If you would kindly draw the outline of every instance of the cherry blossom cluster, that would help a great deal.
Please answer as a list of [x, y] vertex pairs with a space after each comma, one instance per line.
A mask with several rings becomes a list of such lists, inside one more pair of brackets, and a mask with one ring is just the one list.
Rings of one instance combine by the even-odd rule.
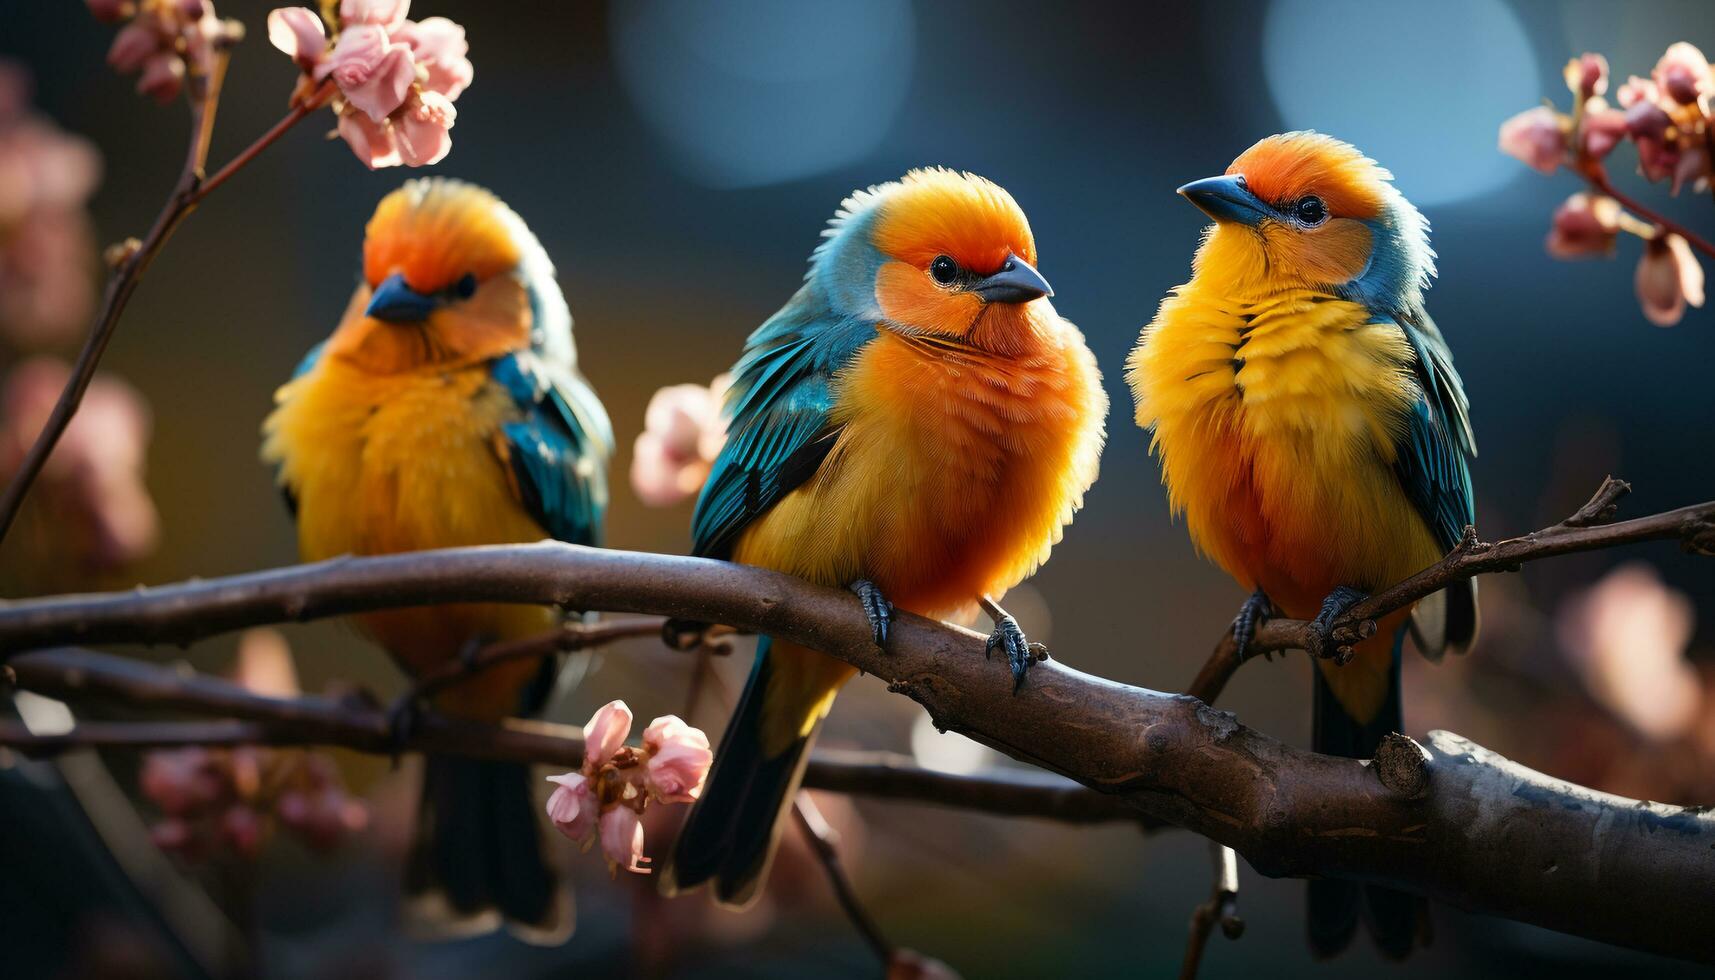
[[[349, 795], [330, 755], [316, 752], [248, 746], [217, 748], [196, 746], [147, 752], [139, 776], [139, 791], [159, 809], [162, 818], [150, 829], [153, 840], [162, 849], [191, 861], [201, 859], [223, 850], [244, 859], [255, 858], [276, 828], [284, 829], [312, 849], [326, 852], [369, 825], [368, 805]], [[292, 658], [283, 638], [274, 630], [258, 629], [243, 634], [233, 680], [257, 694], [288, 698], [300, 693]]]
[[106, 57], [111, 67], [124, 74], [138, 73], [137, 91], [164, 104], [177, 97], [189, 76], [208, 76], [213, 72], [216, 51], [243, 38], [242, 24], [218, 18], [209, 0], [87, 0], [91, 12], [104, 23], [129, 22], [117, 33]]
[[650, 803], [690, 803], [700, 795], [713, 759], [707, 735], [672, 715], [657, 718], [644, 729], [641, 748], [624, 745], [633, 723], [633, 713], [623, 701], [615, 700], [600, 708], [584, 727], [585, 759], [580, 771], [549, 777], [556, 786], [547, 804], [547, 815], [561, 833], [588, 850], [598, 839], [611, 869], [648, 874], [641, 817]]
[[1685, 187], [1702, 192], [1710, 187], [1715, 96], [1715, 73], [1699, 48], [1681, 41], [1667, 49], [1648, 77], [1631, 76], [1614, 94], [1617, 106], [1608, 102], [1609, 66], [1602, 54], [1587, 53], [1569, 62], [1563, 75], [1574, 99], [1570, 114], [1545, 104], [1519, 113], [1500, 126], [1499, 148], [1542, 173], [1553, 174], [1563, 166], [1584, 178], [1591, 189], [1573, 195], [1556, 210], [1547, 243], [1548, 253], [1561, 260], [1613, 256], [1618, 235], [1626, 231], [1644, 239], [1645, 247], [1635, 275], [1635, 287], [1644, 316], [1657, 325], [1670, 326], [1682, 319], [1687, 305], [1701, 307], [1704, 301], [1704, 274], [1692, 246], [1715, 257], [1709, 245], [1616, 190], [1610, 180], [1604, 161], [1627, 140], [1636, 148], [1639, 174], [1651, 182], [1669, 181], [1672, 195]]
[[[327, 97], [338, 117], [338, 132], [361, 161], [372, 169], [401, 165], [416, 167], [440, 162], [451, 149], [450, 131], [457, 116], [453, 104], [474, 78], [464, 27], [442, 16], [418, 21], [408, 20], [410, 0], [341, 0], [335, 20], [328, 23], [307, 7], [275, 8], [267, 17], [270, 42], [296, 62], [303, 74], [295, 101], [316, 104]], [[330, 78], [335, 90], [325, 89]]]

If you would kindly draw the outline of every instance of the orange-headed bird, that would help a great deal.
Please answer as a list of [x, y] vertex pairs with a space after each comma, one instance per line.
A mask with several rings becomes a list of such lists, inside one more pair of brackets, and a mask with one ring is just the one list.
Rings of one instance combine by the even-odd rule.
[[[570, 315], [545, 251], [515, 212], [486, 190], [449, 179], [412, 180], [383, 199], [365, 230], [362, 279], [334, 333], [308, 355], [276, 397], [277, 407], [265, 424], [263, 458], [278, 467], [278, 479], [296, 519], [303, 559], [554, 539], [598, 544], [606, 502], [605, 469], [613, 440], [605, 410], [577, 369]], [[443, 896], [453, 915], [467, 916], [495, 907], [522, 934], [549, 939], [567, 924], [554, 875], [543, 862], [529, 768], [520, 764], [433, 757], [427, 760], [421, 826], [427, 837], [414, 860], [412, 887]], [[367, 613], [357, 621], [408, 673], [421, 674], [467, 654], [484, 642], [519, 637], [553, 628], [558, 611], [525, 605], [468, 604]], [[444, 691], [436, 705], [450, 715], [487, 720], [539, 709], [551, 686], [552, 664], [522, 662], [492, 668]]]
[[[1026, 216], [1005, 190], [983, 178], [944, 169], [924, 169], [848, 198], [825, 232], [801, 290], [749, 337], [728, 396], [729, 438], [698, 501], [693, 528], [696, 553], [775, 569], [861, 595], [877, 643], [885, 645], [892, 605], [928, 616], [951, 617], [983, 604], [998, 622], [988, 648], [1005, 651], [1017, 686], [1033, 657], [1016, 623], [992, 602], [1045, 561], [1096, 476], [1107, 405], [1096, 363], [1078, 330], [1053, 310]], [[763, 638], [747, 688], [723, 737], [708, 785], [681, 833], [664, 880], [669, 892], [713, 880], [717, 899], [741, 906], [757, 895], [816, 732], [852, 667], [819, 653]]]
[[[1391, 585], [1443, 557], [1474, 518], [1467, 457], [1475, 453], [1467, 401], [1444, 339], [1424, 308], [1423, 295], [1435, 270], [1424, 217], [1390, 184], [1391, 175], [1345, 142], [1312, 133], [1291, 133], [1261, 140], [1219, 176], [1190, 183], [1179, 191], [1215, 221], [1195, 255], [1192, 279], [1164, 300], [1128, 362], [1139, 425], [1151, 429], [1172, 509], [1185, 517], [1193, 542], [1245, 588], [1256, 590], [1234, 623], [1241, 645], [1273, 609], [1314, 622], [1320, 634], [1365, 593]], [[1474, 583], [1464, 583], [1389, 618], [1347, 665], [1317, 660], [1314, 743], [1320, 752], [1360, 758], [1370, 757], [1384, 734], [1402, 729], [1399, 674], [1403, 634], [1409, 627], [1420, 651], [1433, 659], [1468, 648], [1478, 628]], [[1346, 882], [1311, 882], [1310, 931], [1314, 950], [1328, 956], [1348, 943], [1359, 917], [1359, 890]], [[1365, 918], [1384, 951], [1403, 956], [1413, 943], [1418, 909], [1406, 896], [1371, 888]]]

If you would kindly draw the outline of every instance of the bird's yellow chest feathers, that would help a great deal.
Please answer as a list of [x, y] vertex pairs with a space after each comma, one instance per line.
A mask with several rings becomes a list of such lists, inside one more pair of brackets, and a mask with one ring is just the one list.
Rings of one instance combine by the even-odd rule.
[[1166, 299], [1129, 361], [1128, 378], [1137, 397], [1138, 424], [1151, 429], [1174, 513], [1183, 513], [1195, 544], [1247, 588], [1261, 586], [1289, 615], [1306, 617], [1335, 585], [1380, 588], [1439, 558], [1439, 548], [1392, 472], [1397, 444], [1407, 431], [1410, 410], [1421, 394], [1410, 368], [1412, 352], [1400, 326], [1374, 322], [1363, 306], [1307, 290], [1291, 290], [1241, 302], [1201, 289], [1195, 281]]
[[[281, 483], [296, 499], [300, 553], [305, 560], [319, 560], [344, 554], [373, 555], [444, 547], [536, 541], [545, 534], [516, 500], [499, 437], [499, 426], [518, 412], [506, 393], [490, 382], [487, 365], [382, 375], [364, 371], [343, 358], [325, 356], [314, 369], [279, 389], [276, 409], [265, 424], [264, 459], [279, 466]], [[502, 638], [547, 628], [554, 620], [551, 611], [526, 606], [453, 606], [427, 610], [405, 610], [361, 616], [362, 625], [407, 666], [437, 664], [472, 636]]]
[[947, 616], [970, 606], [978, 595], [1003, 593], [1044, 562], [1096, 475], [1107, 405], [1094, 359], [1075, 328], [1063, 321], [1034, 351], [1004, 358], [883, 331], [835, 380], [835, 421], [843, 427], [838, 441], [817, 474], [752, 525], [735, 549], [735, 558], [840, 587], [860, 577], [874, 581], [898, 606], [928, 615]]

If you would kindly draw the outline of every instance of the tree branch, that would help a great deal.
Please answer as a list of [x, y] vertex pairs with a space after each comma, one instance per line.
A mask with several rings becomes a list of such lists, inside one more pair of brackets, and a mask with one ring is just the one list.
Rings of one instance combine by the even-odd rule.
[[[1316, 875], [1379, 884], [1592, 938], [1715, 962], [1715, 814], [1604, 795], [1535, 773], [1448, 733], [1432, 733], [1425, 747], [1403, 738], [1384, 743], [1382, 765], [1317, 755], [1281, 743], [1190, 697], [1161, 694], [1078, 673], [1057, 660], [1039, 664], [1015, 696], [1009, 672], [984, 659], [982, 635], [900, 612], [887, 651], [876, 648], [856, 597], [769, 571], [701, 559], [639, 554], [547, 542], [341, 560], [126, 593], [13, 602], [0, 605], [0, 649], [12, 651], [62, 642], [184, 642], [239, 627], [441, 602], [517, 602], [720, 622], [823, 651], [879, 678], [926, 707], [935, 723], [1118, 798], [1151, 816], [1233, 847], [1264, 875]], [[1486, 546], [1472, 536], [1448, 560], [1356, 606], [1352, 619], [1368, 618], [1480, 572], [1510, 569], [1527, 560], [1651, 539], [1678, 539], [1698, 551], [1715, 546], [1715, 503], [1584, 529], [1562, 525]], [[424, 750], [469, 753], [492, 748], [445, 737], [452, 720], [440, 719], [419, 734]], [[567, 761], [563, 739], [535, 745], [542, 761]], [[380, 712], [356, 736], [379, 738]], [[1292, 632], [1292, 623], [1265, 626], [1276, 641]], [[532, 726], [510, 723], [508, 740], [529, 734]], [[12, 658], [22, 684], [31, 661]]]
[[[1373, 634], [1377, 620], [1451, 585], [1486, 573], [1518, 570], [1525, 562], [1653, 540], [1679, 540], [1686, 550], [1706, 555], [1715, 554], [1715, 501], [1610, 524], [1619, 500], [1631, 491], [1630, 483], [1608, 476], [1587, 504], [1562, 522], [1522, 536], [1491, 543], [1479, 541], [1474, 528], [1467, 527], [1463, 540], [1441, 561], [1353, 606], [1331, 630], [1333, 653]], [[1238, 651], [1229, 628], [1186, 692], [1212, 705], [1240, 665], [1258, 655], [1291, 649], [1306, 649], [1310, 644], [1310, 625], [1302, 620], [1275, 619], [1260, 626], [1246, 651]]]
[[[336, 746], [389, 756], [403, 750], [578, 767], [583, 761], [583, 740], [579, 727], [518, 719], [495, 725], [458, 721], [424, 709], [406, 741], [396, 744], [385, 709], [371, 703], [310, 695], [287, 699], [262, 696], [222, 679], [94, 651], [61, 648], [19, 655], [9, 663], [17, 687], [68, 701], [102, 700], [159, 710], [231, 717], [216, 721], [83, 722], [64, 734], [33, 733], [19, 724], [0, 724], [0, 744], [34, 756], [92, 747], [163, 748], [196, 745]], [[1035, 817], [1075, 823], [1128, 822], [1151, 825], [1147, 817], [1122, 802], [1061, 777], [1031, 770], [965, 776], [922, 769], [905, 756], [882, 752], [816, 750], [808, 766], [805, 784], [811, 788], [905, 802], [922, 802], [1011, 817]]]

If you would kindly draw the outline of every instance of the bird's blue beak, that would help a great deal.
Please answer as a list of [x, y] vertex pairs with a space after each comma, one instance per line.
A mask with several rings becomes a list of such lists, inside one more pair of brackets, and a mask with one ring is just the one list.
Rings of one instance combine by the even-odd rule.
[[402, 274], [393, 274], [385, 279], [374, 291], [365, 313], [369, 317], [395, 323], [414, 323], [426, 320], [438, 305], [437, 299], [417, 292], [408, 285]]
[[1219, 222], [1255, 225], [1274, 213], [1248, 189], [1245, 178], [1241, 175], [1223, 175], [1194, 181], [1178, 188], [1178, 193], [1210, 217]]
[[1046, 296], [1051, 297], [1054, 293], [1050, 285], [1038, 270], [1017, 256], [1010, 253], [998, 272], [977, 282], [971, 289], [985, 302], [1022, 303]]

